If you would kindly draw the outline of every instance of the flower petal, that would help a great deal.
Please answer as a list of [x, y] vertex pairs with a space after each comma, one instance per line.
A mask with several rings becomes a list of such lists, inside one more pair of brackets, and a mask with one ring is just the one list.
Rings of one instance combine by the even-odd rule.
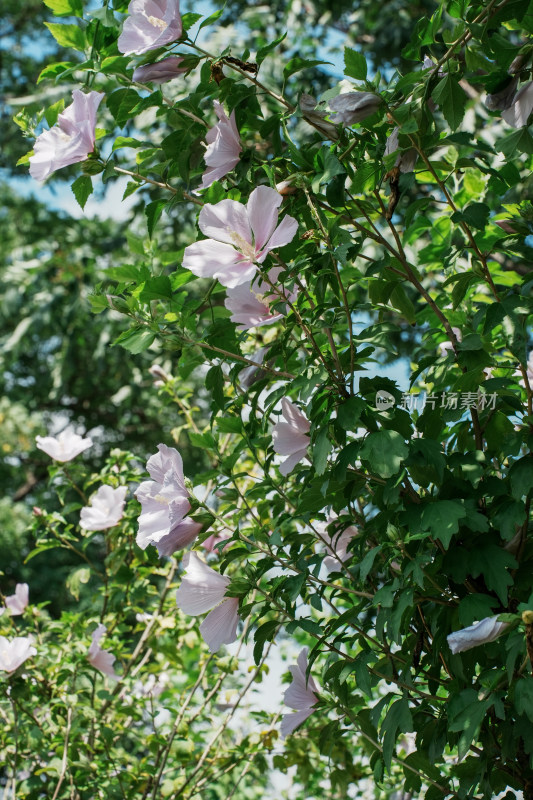
[[253, 263], [243, 260], [242, 256], [230, 245], [209, 239], [192, 244], [185, 249], [183, 260], [183, 266], [199, 277], [217, 278], [223, 286], [232, 288], [251, 280], [257, 272], [257, 267]]
[[298, 224], [297, 220], [290, 216], [285, 216], [281, 222], [274, 231], [264, 248], [269, 251], [284, 246], [292, 241], [298, 230]]
[[201, 529], [201, 524], [194, 522], [190, 517], [186, 517], [167, 534], [154, 543], [158, 551], [159, 556], [170, 556], [175, 552], [188, 546], [194, 541]]
[[278, 211], [283, 199], [281, 195], [274, 189], [264, 186], [260, 186], [255, 189], [251, 193], [246, 207], [250, 223], [254, 236], [255, 250], [259, 251], [263, 249], [275, 230], [278, 218]]
[[238, 598], [227, 598], [209, 613], [200, 626], [200, 632], [209, 648], [210, 652], [217, 652], [223, 644], [230, 644], [236, 640], [237, 636], [237, 626], [239, 621], [238, 610]]
[[488, 617], [479, 622], [451, 634], [447, 636], [448, 644], [452, 653], [455, 654], [468, 650], [479, 645], [491, 642], [498, 638], [509, 627], [509, 623], [499, 621], [497, 616]]
[[178, 607], [187, 614], [195, 615], [204, 613], [220, 603], [223, 599], [229, 582], [229, 578], [218, 573], [202, 561], [195, 552], [190, 552], [183, 558], [183, 563], [186, 573], [176, 593], [176, 599]]
[[280, 731], [282, 738], [284, 738], [293, 733], [295, 729], [305, 721], [313, 712], [312, 708], [306, 709], [290, 713], [283, 716], [281, 722]]
[[233, 200], [225, 199], [215, 204], [205, 204], [200, 212], [198, 223], [200, 229], [204, 235], [219, 242], [238, 246], [238, 236], [247, 244], [252, 245], [252, 234], [245, 205]]

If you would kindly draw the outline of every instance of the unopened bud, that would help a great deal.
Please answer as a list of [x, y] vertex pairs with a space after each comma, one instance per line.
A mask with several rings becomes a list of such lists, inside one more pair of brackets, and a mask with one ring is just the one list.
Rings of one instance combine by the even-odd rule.
[[157, 380], [154, 383], [155, 386], [162, 386], [171, 379], [170, 377], [162, 367], [154, 363], [149, 369], [149, 373]]
[[527, 610], [523, 612], [522, 613], [522, 620], [525, 624], [529, 625], [533, 624], [533, 610]]
[[34, 516], [39, 517], [43, 516], [44, 514], [43, 510], [39, 507], [38, 506], [34, 506], [32, 510]]
[[293, 183], [294, 178], [290, 178], [280, 182], [275, 187], [279, 194], [286, 196], [290, 195], [295, 194], [297, 190]]

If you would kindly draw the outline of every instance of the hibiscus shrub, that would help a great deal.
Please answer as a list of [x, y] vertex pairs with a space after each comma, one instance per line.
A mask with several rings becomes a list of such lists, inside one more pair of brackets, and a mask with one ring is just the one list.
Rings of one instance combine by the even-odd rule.
[[[204, 49], [190, 33], [198, 15], [180, 13], [177, 0], [135, 0], [85, 14], [73, 0], [57, 7], [74, 21], [49, 27], [55, 38], [68, 36], [81, 58], [46, 69], [43, 78], [86, 81], [91, 114], [78, 113], [80, 89], [68, 109], [47, 114], [51, 129], [38, 134], [29, 169], [38, 177], [86, 158], [72, 188], [82, 208], [99, 173], [105, 183], [127, 174], [126, 195], [137, 193], [145, 214], [145, 238], [132, 240], [131, 263], [115, 266], [91, 299], [95, 312], [119, 311], [132, 321], [115, 343], [132, 353], [153, 352], [162, 396], [176, 403], [179, 425], [147, 460], [148, 481], [120, 454], [111, 457], [102, 489], [55, 517], [39, 512], [42, 544], [74, 548], [83, 562], [67, 581], [80, 598], [80, 610], [59, 621], [26, 611], [25, 643], [7, 637], [3, 656], [10, 683], [4, 713], [16, 744], [7, 745], [6, 778], [20, 785], [20, 797], [41, 797], [43, 779], [58, 797], [254, 796], [271, 767], [284, 772], [296, 764], [300, 797], [349, 794], [363, 787], [376, 799], [402, 789], [408, 796], [489, 798], [510, 788], [533, 798], [533, 601], [530, 518], [533, 477], [533, 360], [528, 324], [531, 312], [530, 239], [533, 217], [528, 188], [533, 142], [527, 124], [533, 105], [527, 2], [447, 2], [417, 24], [403, 56], [412, 66], [405, 74], [372, 72], [362, 51], [344, 49], [344, 81], [313, 99], [313, 66], [292, 47], [280, 74], [275, 40], [254, 53]], [[290, 636], [301, 650], [277, 712], [261, 711], [261, 695], [254, 700], [261, 724], [238, 734], [229, 723], [244, 696]], [[231, 710], [212, 731], [204, 725], [226, 679], [237, 688]], [[174, 218], [184, 222], [173, 252], [158, 246], [158, 232]], [[180, 440], [202, 453], [202, 466], [190, 471], [181, 463]], [[34, 719], [39, 758], [19, 723], [21, 713]], [[81, 530], [103, 531], [84, 538], [70, 518], [82, 504]], [[200, 388], [192, 399], [180, 389], [193, 373]], [[216, 30], [218, 12], [200, 24]], [[125, 488], [141, 482], [124, 507]], [[174, 715], [170, 724], [157, 718], [163, 708]], [[93, 580], [91, 596], [79, 586]]]

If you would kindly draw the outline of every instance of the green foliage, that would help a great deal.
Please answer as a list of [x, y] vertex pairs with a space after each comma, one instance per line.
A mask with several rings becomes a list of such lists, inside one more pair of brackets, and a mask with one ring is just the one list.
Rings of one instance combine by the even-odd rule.
[[[71, 185], [80, 206], [124, 175], [137, 204], [129, 222], [72, 221], [3, 190], [16, 221], [6, 222], [2, 256], [6, 285], [1, 315], [5, 394], [2, 471], [12, 499], [0, 508], [13, 530], [14, 554], [5, 570], [6, 588], [26, 578], [33, 594], [20, 628], [36, 637], [38, 654], [11, 677], [3, 708], [4, 780], [16, 783], [20, 798], [55, 797], [268, 797], [269, 753], [275, 770], [296, 769], [295, 798], [351, 796], [365, 779], [375, 800], [403, 791], [413, 796], [488, 799], [509, 788], [530, 792], [532, 660], [531, 523], [533, 391], [531, 375], [531, 136], [526, 125], [513, 130], [493, 96], [517, 79], [524, 88], [532, 71], [526, 3], [344, 3], [316, 2], [302, 21], [289, 1], [261, 9], [232, 0], [197, 26], [214, 36], [199, 46], [189, 35], [200, 16], [184, 14], [184, 34], [174, 47], [146, 53], [145, 64], [171, 50], [188, 59], [189, 74], [149, 91], [131, 82], [137, 59], [116, 55], [123, 2], [94, 10], [77, 24], [47, 23], [58, 45], [70, 49], [41, 72], [41, 86], [84, 84], [107, 94], [98, 114], [98, 147]], [[190, 515], [203, 529], [192, 544], [228, 580], [227, 597], [239, 599], [241, 650], [208, 656], [196, 623], [177, 610], [171, 594], [183, 579], [180, 554], [160, 559], [135, 543], [139, 505], [130, 492], [124, 518], [105, 532], [79, 530], [79, 511], [100, 483], [133, 487], [144, 478], [140, 466], [160, 442], [176, 445], [184, 458]], [[279, 691], [275, 710], [256, 695], [256, 725], [238, 735], [235, 712], [245, 694], [264, 679], [276, 645], [290, 637], [309, 648], [307, 719], [294, 735], [278, 742]], [[264, 288], [252, 283], [249, 304], [261, 303], [276, 318], [246, 327], [231, 307], [231, 291], [219, 280], [197, 277], [188, 247], [195, 241], [215, 254], [205, 274], [224, 269], [230, 246], [238, 249], [237, 264], [251, 259]], [[321, 70], [331, 56], [319, 39], [327, 15], [348, 32], [343, 75], [380, 99], [376, 107], [332, 118], [328, 103], [339, 91], [338, 80]], [[205, 190], [200, 187], [207, 133], [214, 123], [213, 99], [234, 115], [241, 142], [239, 162]], [[252, 236], [231, 217], [259, 186], [280, 187], [279, 221], [295, 218], [299, 233], [279, 247], [254, 253], [271, 209], [255, 208]], [[72, 465], [51, 467], [33, 445], [34, 434], [59, 421], [78, 424], [97, 438], [97, 448]], [[102, 621], [121, 677], [112, 689], [87, 663], [90, 633]], [[21, 131], [29, 139], [43, 117], [52, 126], [66, 100], [54, 97], [16, 116]], [[209, 203], [225, 246], [203, 244], [211, 235], [198, 211]], [[176, 523], [170, 478], [156, 498], [170, 527]], [[16, 496], [36, 505], [31, 532], [13, 507]], [[56, 15], [78, 17], [84, 10], [71, 0], [49, 0]], [[250, 32], [243, 42], [223, 29], [232, 16]], [[137, 689], [134, 679], [157, 682], [166, 674], [161, 695]], [[0, 623], [6, 636], [14, 636], [14, 619], [4, 613]], [[170, 713], [171, 725], [156, 719], [160, 708]], [[20, 713], [35, 721], [21, 732]], [[397, 361], [410, 375], [400, 381]]]

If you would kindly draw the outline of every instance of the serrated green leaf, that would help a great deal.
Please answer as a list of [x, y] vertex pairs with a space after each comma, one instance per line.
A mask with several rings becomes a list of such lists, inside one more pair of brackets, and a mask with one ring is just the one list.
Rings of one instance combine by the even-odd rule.
[[402, 461], [408, 456], [408, 448], [402, 436], [397, 431], [391, 430], [383, 430], [369, 434], [365, 440], [359, 456], [369, 463], [371, 471], [376, 473], [383, 478], [388, 478], [395, 474], [399, 471]]
[[261, 48], [257, 51], [256, 58], [256, 63], [259, 65], [264, 61], [265, 57], [281, 43], [287, 36], [287, 31], [270, 43]]
[[433, 91], [432, 96], [434, 100], [439, 106], [446, 120], [452, 131], [456, 129], [461, 122], [464, 116], [466, 99], [466, 94], [459, 84], [458, 79], [454, 76], [447, 74], [437, 85]]
[[113, 344], [122, 346], [125, 349], [134, 354], [141, 353], [149, 348], [156, 338], [155, 333], [145, 328], [135, 328], [127, 331], [120, 335]]
[[86, 45], [86, 37], [84, 32], [76, 25], [67, 24], [49, 23], [44, 23], [49, 30], [54, 38], [61, 47], [70, 48], [84, 52]]
[[459, 501], [443, 500], [433, 502], [427, 505], [422, 512], [421, 521], [423, 529], [431, 532], [434, 538], [439, 540], [445, 548], [448, 548], [453, 535], [459, 531], [459, 520], [466, 518], [466, 511], [463, 505]]
[[367, 64], [365, 56], [360, 52], [356, 51], [348, 47], [344, 47], [344, 61], [345, 67], [344, 74], [349, 77], [362, 81], [366, 80], [367, 74]]
[[155, 226], [160, 218], [167, 203], [165, 200], [156, 200], [146, 205], [145, 210], [149, 237], [152, 238], [153, 233]]
[[51, 9], [55, 16], [74, 16], [83, 17], [83, 7], [82, 0], [43, 0], [44, 4]]
[[78, 203], [83, 210], [88, 198], [93, 193], [93, 186], [91, 178], [87, 175], [82, 175], [75, 180], [71, 186], [71, 189]]

